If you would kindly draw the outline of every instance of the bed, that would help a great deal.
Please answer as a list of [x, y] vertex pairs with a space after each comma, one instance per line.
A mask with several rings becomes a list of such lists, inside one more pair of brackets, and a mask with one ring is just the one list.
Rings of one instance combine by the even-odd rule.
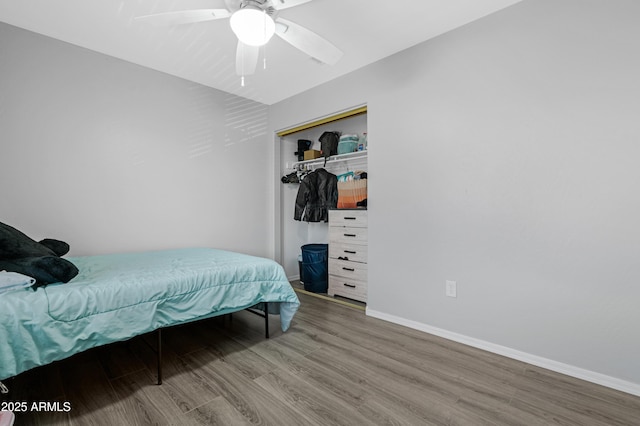
[[169, 326], [232, 313], [249, 308], [279, 314], [282, 331], [286, 331], [299, 306], [299, 301], [281, 266], [272, 260], [228, 251], [206, 248], [191, 248], [150, 252], [77, 257], [68, 258], [81, 272], [67, 284], [57, 283], [37, 288], [16, 290], [0, 295], [0, 381], [38, 366], [44, 365], [94, 347], [124, 340], [156, 330]]

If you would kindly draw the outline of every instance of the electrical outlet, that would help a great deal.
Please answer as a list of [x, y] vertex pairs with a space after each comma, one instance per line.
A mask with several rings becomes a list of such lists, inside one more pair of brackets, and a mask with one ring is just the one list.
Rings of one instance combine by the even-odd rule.
[[447, 280], [446, 283], [446, 296], [451, 297], [457, 297], [457, 285], [456, 281], [451, 281]]

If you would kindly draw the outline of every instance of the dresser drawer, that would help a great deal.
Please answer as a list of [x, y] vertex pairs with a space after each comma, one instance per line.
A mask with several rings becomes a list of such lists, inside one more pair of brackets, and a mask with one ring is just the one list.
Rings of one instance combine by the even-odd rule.
[[330, 243], [344, 243], [348, 244], [352, 243], [359, 244], [366, 244], [368, 240], [368, 232], [367, 228], [345, 227], [341, 227], [329, 226], [329, 237]]
[[335, 259], [339, 259], [363, 263], [367, 263], [368, 253], [368, 246], [364, 245], [351, 244], [339, 243], [330, 243], [329, 246], [329, 257]]
[[330, 258], [328, 262], [328, 273], [331, 275], [339, 276], [361, 281], [367, 281], [367, 264], [340, 260]]
[[364, 302], [366, 302], [367, 296], [367, 286], [366, 282], [330, 275], [329, 276], [328, 295], [331, 296], [337, 295], [345, 297]]
[[330, 226], [337, 226], [360, 227], [367, 227], [367, 210], [329, 210], [329, 222]]

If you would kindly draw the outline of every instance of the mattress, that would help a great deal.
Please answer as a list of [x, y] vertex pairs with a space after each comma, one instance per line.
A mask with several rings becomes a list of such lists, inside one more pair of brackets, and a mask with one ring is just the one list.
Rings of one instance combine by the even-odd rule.
[[287, 330], [300, 303], [281, 266], [272, 260], [228, 251], [204, 248], [174, 250], [67, 258], [81, 270], [75, 278], [66, 284], [58, 283], [39, 288], [15, 290], [0, 295], [0, 380], [13, 376], [34, 367], [62, 359], [90, 348], [122, 340], [160, 328], [239, 311], [262, 302], [274, 302], [279, 311], [282, 330]]

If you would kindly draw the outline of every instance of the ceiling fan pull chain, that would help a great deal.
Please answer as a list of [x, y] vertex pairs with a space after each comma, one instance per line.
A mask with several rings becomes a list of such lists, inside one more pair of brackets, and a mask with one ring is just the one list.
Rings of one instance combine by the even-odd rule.
[[[266, 9], [263, 9], [263, 13], [264, 23], [263, 27], [264, 31], [264, 38], [267, 39], [267, 13]], [[267, 48], [265, 43], [263, 46], [263, 68], [265, 71], [267, 66], [266, 63], [266, 50]]]
[[267, 47], [265, 44], [263, 47], [263, 69], [266, 70], [267, 66]]
[[244, 68], [245, 52], [244, 53], [245, 48], [244, 44], [242, 44], [240, 45], [241, 53], [241, 69], [242, 73], [241, 78], [241, 87], [245, 87], [245, 81], [244, 76], [245, 72]]

